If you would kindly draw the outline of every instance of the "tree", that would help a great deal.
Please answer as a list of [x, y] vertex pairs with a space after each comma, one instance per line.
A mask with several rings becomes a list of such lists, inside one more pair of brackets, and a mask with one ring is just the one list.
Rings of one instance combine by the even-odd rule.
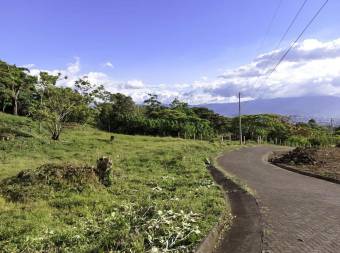
[[1, 108], [2, 112], [5, 112], [7, 107], [10, 106], [11, 106], [11, 92], [0, 84], [0, 100]]
[[318, 125], [315, 119], [311, 118], [313, 119], [311, 119], [308, 121], [308, 125], [313, 128], [317, 128], [318, 126]]
[[103, 103], [98, 106], [99, 114], [97, 120], [98, 127], [102, 129], [106, 130], [110, 132], [112, 131], [112, 124], [111, 122], [113, 117], [112, 116], [112, 104], [108, 103]]
[[[40, 109], [43, 109], [43, 99], [49, 95], [49, 90], [55, 88], [55, 86], [57, 82], [61, 76], [61, 72], [56, 75], [49, 74], [48, 72], [42, 71], [39, 74], [37, 85], [37, 91], [39, 98], [39, 103], [38, 101], [36, 102], [40, 104], [39, 105], [35, 105], [35, 107], [40, 107]], [[39, 131], [43, 130], [42, 129], [42, 126], [43, 114], [36, 113], [36, 114], [32, 116], [39, 121]], [[67, 79], [66, 75], [64, 78]]]
[[135, 104], [131, 97], [120, 93], [115, 93], [117, 94], [111, 94], [110, 99], [110, 103], [112, 103], [112, 108], [113, 114], [117, 116], [118, 117], [121, 115], [125, 115], [132, 114], [135, 110]]
[[127, 116], [133, 116], [136, 112], [136, 106], [131, 97], [120, 93], [115, 94], [110, 94], [109, 102], [104, 103], [99, 106], [99, 110], [98, 123], [101, 127], [110, 131], [115, 130], [119, 130], [127, 126], [122, 123], [126, 121]]
[[190, 114], [191, 116], [195, 115], [195, 114], [192, 109], [192, 108], [189, 107], [188, 103], [180, 101], [180, 100], [176, 98], [171, 102], [170, 107], [173, 111], [174, 110], [182, 112], [189, 116]]
[[[61, 73], [59, 73], [56, 75], [49, 74], [48, 72], [42, 71], [39, 74], [37, 89], [40, 97], [40, 102], [41, 104], [44, 97], [44, 95], [48, 95], [48, 90], [49, 88], [53, 88], [56, 84], [56, 82], [60, 79], [61, 75]], [[66, 75], [64, 78], [67, 79]]]
[[84, 104], [84, 98], [79, 94], [75, 92], [70, 88], [66, 88], [50, 87], [48, 93], [44, 98], [41, 105], [37, 106], [34, 111], [34, 114], [45, 121], [47, 125], [47, 127], [51, 134], [51, 138], [54, 140], [59, 140], [60, 135], [62, 131], [64, 124], [67, 120], [68, 116], [80, 106]]
[[176, 98], [171, 102], [170, 107], [171, 109], [180, 110], [185, 110], [189, 108], [187, 103], [183, 102]]
[[193, 107], [192, 109], [193, 111], [199, 118], [204, 119], [209, 121], [211, 125], [214, 129], [216, 133], [221, 134], [225, 134], [230, 132], [231, 130], [231, 119], [218, 114], [213, 111], [208, 109], [209, 108], [201, 107]]
[[82, 95], [86, 100], [89, 104], [95, 102], [95, 99], [103, 100], [104, 101], [109, 99], [109, 92], [105, 91], [104, 86], [91, 83], [87, 78], [89, 77], [85, 76], [83, 78], [79, 78], [75, 83], [74, 91]]
[[[292, 131], [292, 126], [285, 119], [285, 118], [279, 115], [263, 114], [257, 115], [242, 115], [242, 132], [244, 136], [248, 139], [257, 140], [258, 137], [262, 137], [264, 139], [273, 140], [284, 141], [291, 135]], [[238, 117], [232, 118], [232, 132], [237, 133], [238, 131]]]
[[[45, 89], [49, 87], [50, 86], [55, 86], [56, 84], [56, 83], [61, 76], [61, 73], [59, 73], [56, 75], [49, 74], [48, 72], [42, 71], [39, 73], [39, 77], [38, 84], [43, 88], [41, 89]], [[64, 78], [67, 79], [66, 75]]]
[[161, 103], [158, 99], [158, 95], [154, 94], [148, 94], [149, 98], [144, 101], [144, 105], [146, 110], [146, 115], [149, 117], [155, 117], [156, 113], [160, 111], [161, 107]]
[[26, 90], [33, 89], [35, 84], [37, 80], [36, 77], [29, 75], [29, 71], [27, 68], [17, 67], [14, 65], [10, 65], [3, 61], [0, 61], [0, 83], [2, 88], [6, 90], [5, 92], [11, 99], [12, 110], [14, 115], [18, 115], [18, 105], [19, 97], [22, 91]]

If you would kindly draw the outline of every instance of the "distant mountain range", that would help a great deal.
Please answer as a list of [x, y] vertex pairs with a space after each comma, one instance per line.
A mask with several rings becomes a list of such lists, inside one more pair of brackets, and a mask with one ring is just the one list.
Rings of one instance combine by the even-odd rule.
[[[339, 125], [340, 123], [340, 97], [330, 96], [307, 96], [305, 97], [276, 98], [274, 99], [261, 99], [244, 102], [241, 103], [241, 108], [242, 114], [251, 114], [270, 113], [291, 116], [296, 121], [306, 121], [312, 117], [321, 123], [327, 124], [332, 117]], [[236, 116], [238, 113], [238, 103], [216, 103], [214, 104], [202, 104], [201, 106], [211, 109], [220, 114], [228, 116]]]

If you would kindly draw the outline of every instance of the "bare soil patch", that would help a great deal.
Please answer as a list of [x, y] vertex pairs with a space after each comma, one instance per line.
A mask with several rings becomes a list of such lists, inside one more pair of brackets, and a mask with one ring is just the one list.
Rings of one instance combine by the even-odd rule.
[[275, 164], [282, 164], [292, 166], [296, 169], [302, 172], [308, 173], [314, 175], [340, 181], [340, 148], [336, 147], [330, 148], [297, 148], [287, 153], [280, 154], [278, 153], [274, 154], [270, 161]]

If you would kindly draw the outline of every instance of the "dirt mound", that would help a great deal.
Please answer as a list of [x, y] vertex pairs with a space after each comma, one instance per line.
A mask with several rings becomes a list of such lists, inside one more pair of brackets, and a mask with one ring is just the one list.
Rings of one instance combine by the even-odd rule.
[[301, 148], [299, 147], [281, 156], [275, 157], [271, 159], [271, 162], [276, 163], [281, 163], [297, 165], [314, 165], [321, 164], [324, 162], [319, 160], [318, 159], [318, 150], [315, 148]]
[[[111, 167], [106, 167], [102, 165], [101, 166], [106, 168], [87, 166], [77, 166], [70, 164], [61, 165], [51, 164], [46, 164], [33, 170], [24, 170], [18, 173], [16, 176], [5, 179], [0, 182], [0, 193], [7, 199], [11, 201], [23, 201], [40, 198], [45, 199], [57, 194], [64, 192], [81, 192], [87, 189], [99, 188], [105, 186], [109, 186], [107, 177], [111, 177]], [[102, 161], [103, 157], [98, 161]]]

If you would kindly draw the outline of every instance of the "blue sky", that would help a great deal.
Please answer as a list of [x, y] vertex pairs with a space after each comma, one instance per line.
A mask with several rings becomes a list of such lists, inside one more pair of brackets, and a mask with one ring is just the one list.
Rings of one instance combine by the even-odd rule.
[[[85, 0], [29, 0], [1, 0], [0, 19], [2, 26], [2, 35], [0, 41], [0, 59], [19, 65], [33, 64], [36, 69], [61, 70], [73, 64], [77, 65], [78, 74], [95, 73], [114, 90], [123, 90], [129, 87], [118, 83], [138, 82], [156, 90], [172, 91], [182, 84], [179, 95], [192, 94], [198, 87], [202, 90], [213, 88], [212, 96], [216, 96], [216, 88], [223, 88], [216, 77], [251, 63], [259, 54], [271, 52], [301, 4], [304, 0], [282, 0], [281, 7], [263, 44], [264, 36], [274, 12], [280, 0], [118, 0], [99, 0], [95, 1]], [[331, 0], [316, 21], [306, 33], [303, 39], [316, 39], [324, 43], [332, 41], [340, 37], [340, 1]], [[287, 37], [285, 47], [298, 33], [325, 0], [309, 0], [299, 19]], [[207, 84], [195, 86], [196, 82], [208, 82], [212, 82], [211, 87]], [[250, 98], [265, 96], [248, 94]], [[234, 94], [222, 94], [224, 98], [230, 97]], [[176, 96], [175, 93], [166, 97]]]

